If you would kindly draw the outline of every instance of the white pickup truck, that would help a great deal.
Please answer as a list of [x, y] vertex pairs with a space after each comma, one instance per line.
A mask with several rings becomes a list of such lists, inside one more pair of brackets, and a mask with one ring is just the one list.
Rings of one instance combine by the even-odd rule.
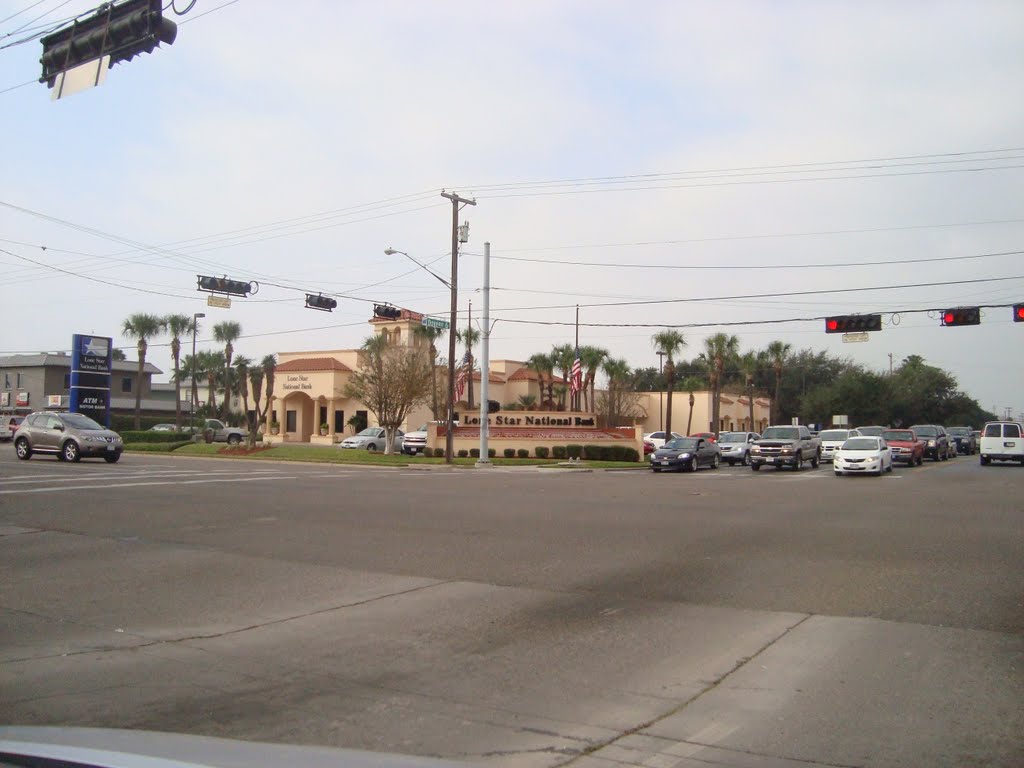
[[211, 442], [224, 442], [230, 445], [238, 445], [246, 439], [247, 431], [241, 428], [227, 426], [221, 421], [217, 419], [206, 419], [203, 428], [203, 434], [206, 435], [212, 431], [212, 438]]

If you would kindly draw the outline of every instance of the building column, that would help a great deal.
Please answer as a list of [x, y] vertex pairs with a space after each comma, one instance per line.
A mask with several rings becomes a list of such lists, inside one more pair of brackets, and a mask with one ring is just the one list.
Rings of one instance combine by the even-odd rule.
[[335, 441], [335, 414], [336, 400], [330, 397], [327, 401], [327, 422], [329, 426], [328, 434], [332, 443]]

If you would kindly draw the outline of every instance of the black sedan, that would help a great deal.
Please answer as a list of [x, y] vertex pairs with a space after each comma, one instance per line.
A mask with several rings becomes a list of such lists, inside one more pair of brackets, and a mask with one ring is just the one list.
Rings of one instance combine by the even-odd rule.
[[946, 430], [949, 436], [955, 443], [958, 454], [974, 455], [978, 450], [978, 442], [971, 427], [950, 427]]
[[662, 447], [653, 452], [650, 456], [651, 469], [655, 472], [674, 470], [679, 471], [695, 471], [701, 466], [707, 466], [715, 470], [720, 464], [721, 459], [719, 446], [714, 442], [705, 438], [691, 437], [684, 437], [670, 440]]

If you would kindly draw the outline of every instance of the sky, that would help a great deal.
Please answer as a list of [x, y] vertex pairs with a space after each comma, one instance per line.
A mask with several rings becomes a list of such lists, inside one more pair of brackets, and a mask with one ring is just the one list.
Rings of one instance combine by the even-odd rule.
[[[601, 345], [636, 368], [659, 364], [650, 336], [665, 326], [679, 326], [693, 358], [711, 333], [732, 332], [746, 352], [780, 339], [798, 349], [826, 350], [883, 373], [911, 354], [954, 375], [963, 391], [999, 414], [1024, 412], [1024, 328], [1005, 306], [985, 308], [979, 327], [941, 328], [937, 310], [960, 305], [1004, 305], [1024, 301], [1024, 53], [1019, 43], [1024, 7], [1020, 2], [557, 2], [477, 3], [209, 0], [164, 12], [179, 24], [176, 42], [112, 68], [104, 85], [55, 102], [38, 78], [41, 43], [20, 39], [94, 7], [80, 0], [0, 0], [0, 263], [5, 321], [0, 328], [0, 353], [67, 350], [73, 333], [108, 334], [134, 358], [134, 343], [120, 333], [128, 315], [202, 312], [198, 348], [213, 348], [212, 325], [230, 319], [243, 327], [235, 352], [253, 358], [284, 351], [354, 348], [367, 337], [374, 302], [445, 317], [449, 289], [391, 247], [449, 275], [452, 210], [443, 189], [477, 201], [459, 214], [471, 227], [459, 259], [459, 325], [481, 319], [484, 242], [491, 243], [491, 357], [520, 359], [574, 339], [577, 304], [580, 344]], [[195, 288], [197, 274], [259, 282], [258, 294], [218, 310]], [[883, 328], [861, 344], [823, 333], [825, 315], [882, 312]], [[304, 308], [306, 291], [337, 296], [332, 314]], [[152, 340], [148, 360], [171, 372], [168, 339]]]

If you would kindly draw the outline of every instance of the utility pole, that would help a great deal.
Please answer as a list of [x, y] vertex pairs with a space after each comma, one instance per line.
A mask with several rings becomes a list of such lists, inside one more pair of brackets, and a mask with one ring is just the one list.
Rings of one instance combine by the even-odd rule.
[[459, 239], [459, 217], [460, 205], [476, 205], [476, 201], [462, 198], [456, 193], [441, 192], [441, 196], [452, 201], [451, 265], [450, 316], [448, 363], [448, 393], [445, 459], [447, 464], [452, 464], [453, 458], [455, 386], [455, 365], [457, 322], [458, 253]]
[[889, 376], [891, 377], [893, 374], [893, 355], [892, 353], [888, 353], [889, 361]]
[[484, 242], [483, 290], [483, 317], [481, 339], [481, 380], [480, 403], [480, 455], [476, 463], [476, 467], [491, 467], [488, 442], [489, 436], [489, 341], [490, 329], [489, 304], [490, 282], [490, 242]]
[[472, 410], [473, 404], [473, 363], [472, 348], [468, 340], [472, 333], [472, 301], [468, 301], [467, 328], [468, 332], [467, 336], [467, 353], [466, 357], [468, 370], [466, 383], [467, 385], [467, 408]]

